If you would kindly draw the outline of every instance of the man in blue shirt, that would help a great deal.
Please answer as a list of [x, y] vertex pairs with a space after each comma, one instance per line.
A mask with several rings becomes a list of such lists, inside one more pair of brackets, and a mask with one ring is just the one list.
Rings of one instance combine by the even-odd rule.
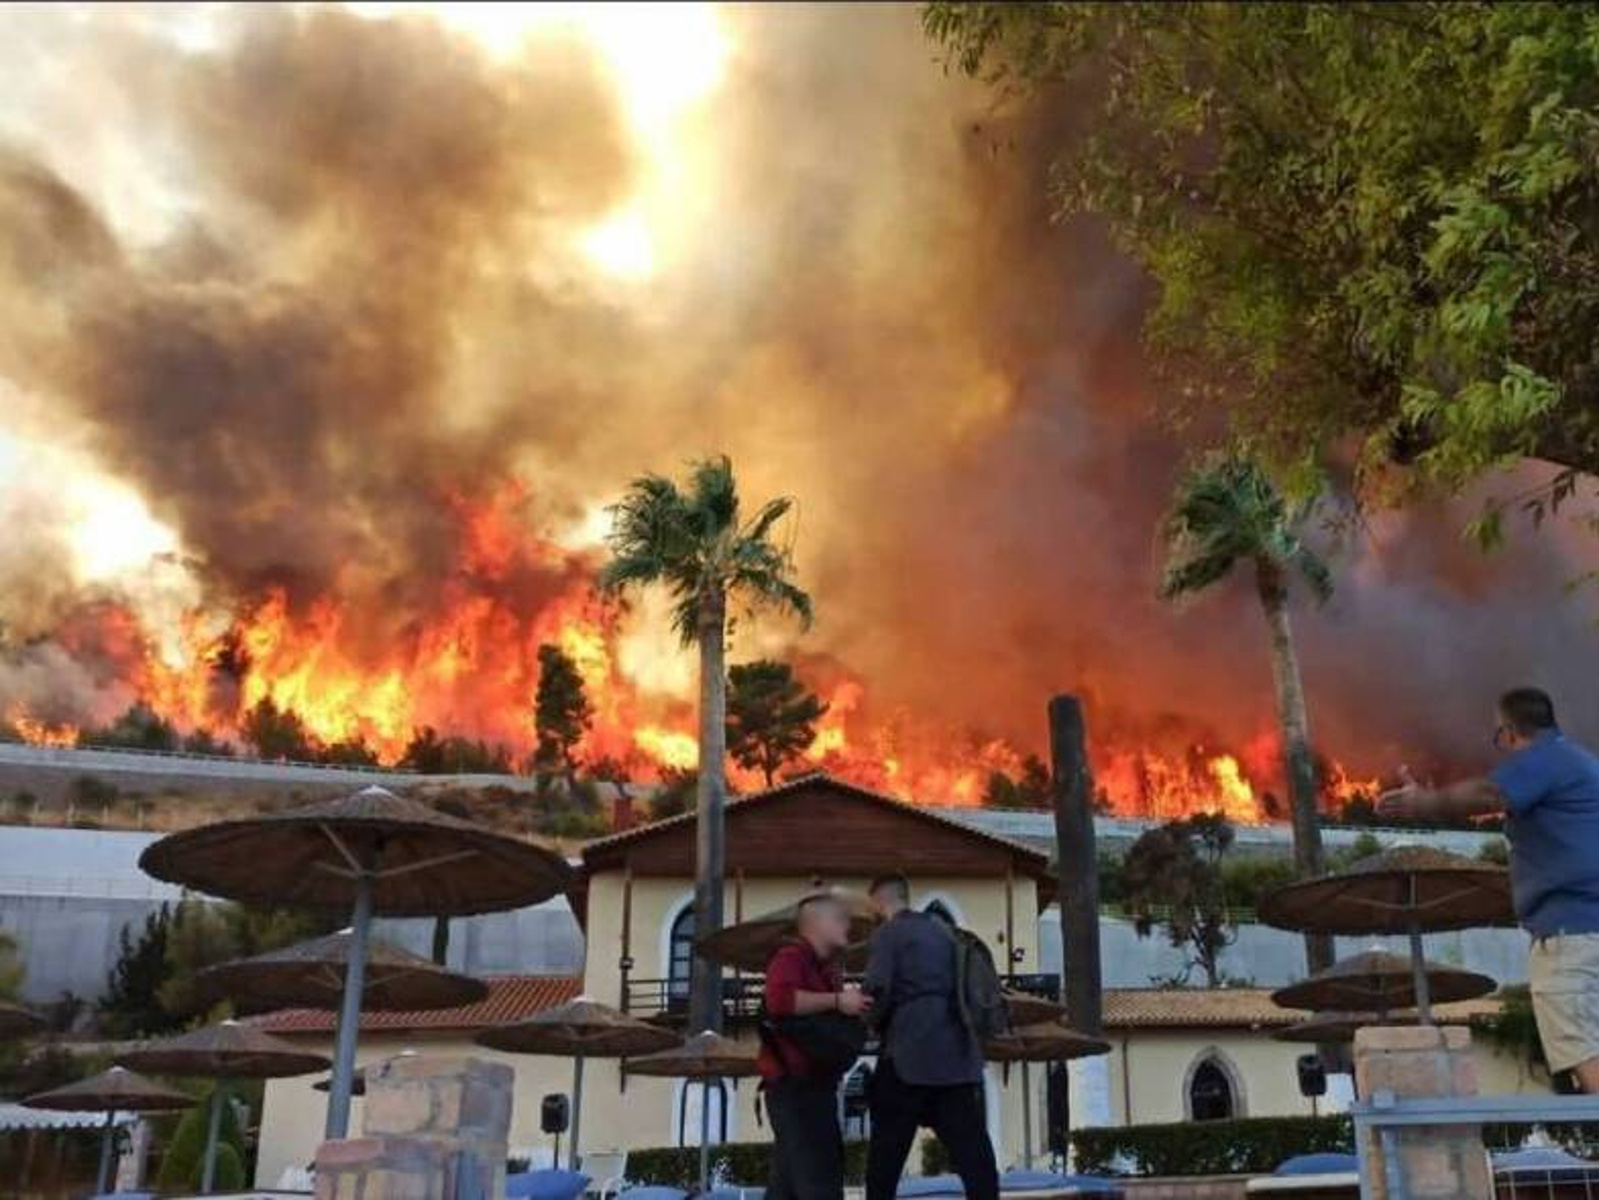
[[1507, 755], [1491, 775], [1438, 788], [1423, 787], [1407, 776], [1405, 786], [1382, 796], [1377, 812], [1389, 817], [1432, 818], [1506, 813], [1514, 907], [1519, 921], [1533, 936], [1529, 973], [1535, 1017], [1551, 1071], [1573, 1071], [1584, 1092], [1599, 1094], [1599, 758], [1563, 736], [1549, 695], [1535, 688], [1518, 688], [1501, 696], [1495, 745]]

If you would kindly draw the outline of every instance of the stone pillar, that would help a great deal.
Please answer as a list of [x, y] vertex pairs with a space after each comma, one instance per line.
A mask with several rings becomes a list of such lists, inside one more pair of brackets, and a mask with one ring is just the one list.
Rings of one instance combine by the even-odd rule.
[[479, 1193], [490, 1200], [502, 1198], [514, 1075], [510, 1066], [467, 1056], [407, 1055], [367, 1066], [362, 1138], [324, 1142], [319, 1149], [316, 1162], [317, 1200], [451, 1200], [455, 1194], [454, 1168], [462, 1151], [469, 1156], [466, 1169], [475, 1172]]
[[[1359, 1096], [1367, 1099], [1380, 1090], [1398, 1097], [1467, 1097], [1478, 1093], [1477, 1073], [1467, 1028], [1381, 1026], [1360, 1029], [1355, 1038], [1355, 1071]], [[1493, 1194], [1491, 1174], [1479, 1126], [1420, 1126], [1395, 1129], [1399, 1166], [1404, 1176], [1407, 1200], [1491, 1200]], [[1374, 1135], [1369, 1150], [1373, 1181], [1370, 1200], [1389, 1200], [1386, 1167], [1379, 1139]]]

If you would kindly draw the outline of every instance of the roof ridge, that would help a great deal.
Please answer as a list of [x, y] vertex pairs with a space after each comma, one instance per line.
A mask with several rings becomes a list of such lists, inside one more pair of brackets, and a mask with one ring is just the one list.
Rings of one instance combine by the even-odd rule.
[[[744, 805], [768, 801], [804, 787], [822, 783], [880, 804], [903, 810], [916, 818], [937, 824], [947, 829], [1003, 847], [1009, 851], [1048, 864], [1049, 856], [1015, 839], [967, 823], [936, 810], [841, 778], [826, 771], [818, 770], [808, 772], [752, 793], [730, 799], [725, 807], [728, 814]], [[591, 851], [600, 851], [641, 839], [693, 821], [697, 814], [691, 810], [608, 835], [586, 843], [582, 848], [581, 857], [586, 860]]]

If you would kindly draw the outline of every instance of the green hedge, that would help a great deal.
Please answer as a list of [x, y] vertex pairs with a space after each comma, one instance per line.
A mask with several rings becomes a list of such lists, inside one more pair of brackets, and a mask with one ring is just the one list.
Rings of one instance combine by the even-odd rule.
[[[699, 1175], [699, 1149], [695, 1147], [668, 1147], [630, 1151], [628, 1157], [628, 1174], [630, 1183], [674, 1186], [687, 1189], [697, 1186]], [[712, 1147], [710, 1155], [712, 1175], [745, 1186], [765, 1186], [770, 1175], [772, 1146], [770, 1142], [753, 1143], [729, 1143]], [[866, 1142], [852, 1141], [845, 1144], [846, 1181], [854, 1186], [865, 1181]]]
[[1077, 1171], [1093, 1174], [1125, 1174], [1151, 1176], [1266, 1173], [1297, 1154], [1353, 1151], [1352, 1125], [1346, 1116], [1276, 1117], [1086, 1129], [1071, 1133]]

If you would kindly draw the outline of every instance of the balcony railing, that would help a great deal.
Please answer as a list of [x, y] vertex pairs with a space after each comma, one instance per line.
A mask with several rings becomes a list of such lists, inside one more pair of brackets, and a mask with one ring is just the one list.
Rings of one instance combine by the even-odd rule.
[[[680, 979], [628, 979], [623, 1007], [634, 1017], [666, 1024], [681, 1024], [687, 1017], [689, 994], [687, 981]], [[721, 982], [724, 1023], [730, 1027], [752, 1024], [759, 1019], [762, 1010], [764, 982], [760, 975], [724, 976]], [[1004, 976], [1003, 983], [1009, 989], [1053, 999], [1059, 995], [1060, 977], [1054, 974], [1020, 974]]]

